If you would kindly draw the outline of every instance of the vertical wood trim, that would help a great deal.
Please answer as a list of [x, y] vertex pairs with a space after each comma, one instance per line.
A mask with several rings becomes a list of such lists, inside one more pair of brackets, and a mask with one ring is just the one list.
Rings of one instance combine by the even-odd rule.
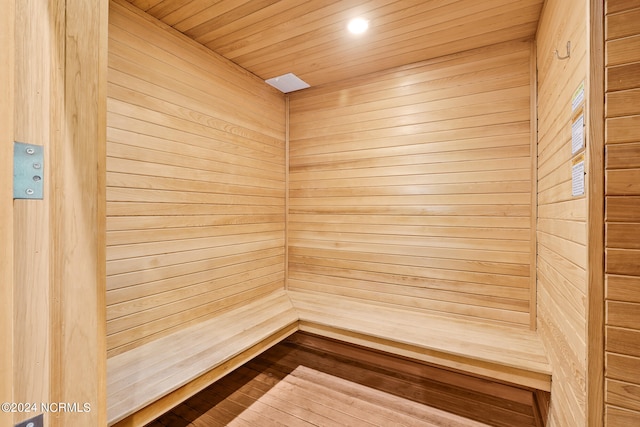
[[284, 218], [285, 220], [285, 270], [284, 268], [285, 276], [285, 290], [289, 290], [289, 246], [288, 242], [289, 228], [289, 208], [290, 180], [289, 176], [290, 174], [289, 168], [290, 162], [290, 99], [287, 94], [285, 97], [285, 208]]
[[[12, 189], [13, 175], [13, 133], [14, 59], [14, 0], [2, 0], [0, 23], [0, 43], [3, 47], [0, 51], [0, 100], [0, 118], [0, 183], [0, 338], [0, 402], [13, 402], [13, 244], [13, 193]], [[0, 411], [0, 425], [13, 425], [13, 419], [12, 414]]]
[[[46, 28], [56, 29], [51, 15], [60, 2], [52, 2], [48, 5], [32, 1], [15, 2], [14, 26], [20, 30], [15, 32], [14, 131], [14, 137], [17, 141], [44, 146], [44, 200], [17, 200], [13, 202], [14, 277], [13, 298], [15, 307], [13, 321], [13, 402], [50, 402], [51, 370], [51, 344], [50, 327], [51, 323], [50, 274], [50, 224], [49, 220], [51, 172], [50, 147], [51, 120], [54, 110], [52, 100], [52, 60], [57, 49], [55, 32], [42, 30]], [[14, 422], [21, 422], [35, 414], [22, 413], [14, 415]], [[44, 424], [50, 424], [50, 414], [44, 414]]]
[[62, 108], [55, 120], [56, 132], [52, 132], [51, 165], [51, 215], [52, 241], [54, 245], [51, 256], [51, 275], [55, 316], [53, 334], [52, 401], [89, 403], [92, 411], [80, 413], [66, 412], [52, 418], [52, 426], [106, 425], [106, 254], [105, 230], [106, 226], [106, 93], [108, 0], [102, 0], [89, 3], [83, 0], [66, 0], [58, 43], [58, 58], [63, 66], [59, 81], [63, 96]]
[[[51, 81], [51, 126], [49, 146], [50, 144], [48, 165], [56, 165], [56, 169], [61, 168], [56, 164], [55, 149], [58, 144], [65, 126], [64, 122], [65, 100], [65, 45], [65, 24], [64, 19], [66, 12], [64, 1], [51, 2], [50, 20], [51, 27], [55, 32], [54, 38], [56, 45], [52, 50]], [[56, 294], [56, 288], [52, 276], [49, 280], [52, 294], [51, 298], [50, 331], [52, 352], [51, 356], [52, 376], [59, 378], [62, 374], [54, 370], [61, 365], [62, 352], [58, 350], [61, 344], [60, 339], [62, 320], [61, 316], [60, 303], [61, 294]], [[46, 186], [50, 191], [49, 195], [44, 195], [51, 206], [48, 220], [51, 224], [55, 218], [54, 199], [59, 197], [55, 189], [55, 178], [53, 168], [49, 168], [48, 173], [49, 181]], [[52, 380], [50, 386], [50, 396], [57, 399], [61, 394], [62, 385], [60, 381]], [[50, 246], [57, 245], [55, 234], [52, 234]], [[55, 254], [50, 254], [51, 265], [55, 264]], [[56, 421], [54, 419], [52, 425], [57, 427]]]
[[599, 0], [590, 0], [587, 26], [590, 30], [588, 37], [588, 57], [589, 65], [587, 115], [588, 113], [588, 141], [587, 145], [588, 167], [588, 192], [587, 196], [588, 210], [587, 224], [588, 240], [588, 261], [587, 265], [588, 289], [587, 328], [588, 345], [587, 352], [586, 416], [588, 426], [602, 426], [604, 414], [604, 28], [604, 19], [603, 2]]
[[530, 72], [530, 101], [531, 151], [530, 155], [532, 164], [531, 169], [531, 206], [530, 243], [530, 330], [536, 330], [537, 326], [537, 215], [538, 202], [537, 199], [537, 142], [538, 138], [537, 133], [537, 56], [536, 43], [534, 39], [531, 43]]

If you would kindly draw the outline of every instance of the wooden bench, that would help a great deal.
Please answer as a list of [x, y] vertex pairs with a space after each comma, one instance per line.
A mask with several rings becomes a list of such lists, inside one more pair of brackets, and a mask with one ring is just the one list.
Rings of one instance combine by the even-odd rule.
[[457, 371], [544, 391], [550, 391], [551, 373], [542, 343], [535, 332], [502, 325], [476, 322], [347, 298], [318, 293], [282, 290], [268, 295], [239, 308], [113, 357], [107, 363], [107, 406], [108, 424], [118, 427], [144, 425], [298, 330], [391, 353]]
[[109, 425], [126, 426], [141, 426], [151, 421], [174, 406], [200, 391], [226, 374], [250, 360], [296, 331], [298, 327], [298, 318], [286, 294], [283, 290], [268, 295], [239, 308], [223, 313], [219, 316], [182, 330], [108, 359], [107, 364], [107, 416]]
[[380, 350], [467, 373], [543, 391], [550, 391], [551, 371], [542, 342], [536, 332], [504, 325], [483, 323], [394, 307], [390, 305], [364, 302], [354, 299], [310, 292], [288, 291], [289, 295], [298, 313], [300, 321], [300, 330], [331, 338]]

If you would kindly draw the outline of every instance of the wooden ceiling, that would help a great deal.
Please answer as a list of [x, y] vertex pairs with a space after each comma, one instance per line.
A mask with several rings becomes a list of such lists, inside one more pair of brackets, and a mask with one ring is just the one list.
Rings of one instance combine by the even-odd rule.
[[[272, 0], [128, 0], [134, 5], [262, 78], [266, 79], [292, 72], [311, 85], [315, 86], [500, 42], [534, 36], [544, 0]], [[370, 21], [369, 31], [359, 36], [351, 35], [346, 29], [347, 22], [358, 15]]]

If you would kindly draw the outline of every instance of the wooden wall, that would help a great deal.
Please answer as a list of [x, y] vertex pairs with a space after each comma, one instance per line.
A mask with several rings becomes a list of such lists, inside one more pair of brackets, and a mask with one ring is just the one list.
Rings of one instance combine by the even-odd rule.
[[290, 95], [290, 111], [289, 288], [391, 303], [400, 306], [528, 327], [532, 316], [530, 267], [532, 164], [530, 153], [530, 42], [511, 42], [419, 63], [325, 87], [313, 88]]
[[606, 371], [605, 394], [606, 404], [605, 421], [607, 426], [621, 426], [640, 425], [640, 2], [613, 0], [607, 0], [606, 5], [606, 169], [606, 277]]
[[[12, 395], [2, 402], [34, 403], [35, 411], [15, 411], [5, 425], [14, 425], [45, 411], [44, 424], [53, 427], [106, 425], [105, 238], [105, 185], [107, 20], [108, 4], [106, 0], [94, 1], [89, 9], [84, 0], [54, 0], [47, 2], [15, 2], [1, 11], [15, 21], [7, 29], [15, 28], [13, 43], [3, 38], [2, 64], [13, 59], [14, 92], [9, 98], [9, 111], [3, 110], [2, 123], [13, 123], [12, 137], [17, 141], [41, 145], [44, 151], [43, 172], [44, 196], [42, 200], [17, 200], [8, 202], [13, 213], [13, 257], [2, 257], [3, 268], [10, 262], [14, 272], [2, 286], [12, 287], [12, 304], [2, 303], [13, 315], [9, 337], [14, 343], [1, 351], [12, 351], [12, 380], [2, 375], [1, 383], [12, 385]], [[59, 402], [76, 403], [81, 410], [44, 411], [43, 404]], [[6, 245], [8, 236], [2, 233], [2, 241]], [[3, 187], [12, 181], [2, 179]], [[14, 117], [6, 121], [5, 113]], [[13, 76], [2, 73], [3, 79]]]
[[107, 200], [107, 342], [109, 355], [114, 355], [211, 316], [220, 311], [246, 302], [273, 289], [284, 287], [285, 105], [282, 94], [247, 72], [196, 44], [124, 2], [111, 2], [109, 34]]
[[[587, 231], [586, 227], [587, 207], [585, 196], [572, 197], [571, 182], [571, 144], [572, 98], [577, 88], [587, 78], [586, 45], [587, 36], [586, 29], [587, 16], [586, 2], [577, 0], [548, 0], [545, 5], [538, 30], [537, 44], [538, 80], [538, 211], [537, 227], [538, 327], [546, 346], [553, 372], [550, 426], [583, 426], [587, 421], [585, 415], [587, 334]], [[553, 54], [556, 49], [565, 56], [567, 41], [571, 41], [571, 57], [562, 61]]]

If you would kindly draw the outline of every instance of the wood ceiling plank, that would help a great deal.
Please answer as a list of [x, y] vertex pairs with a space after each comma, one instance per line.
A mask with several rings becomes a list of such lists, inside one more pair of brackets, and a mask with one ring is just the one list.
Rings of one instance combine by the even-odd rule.
[[174, 28], [186, 34], [191, 30], [210, 21], [218, 18], [230, 12], [251, 2], [251, 0], [221, 0], [209, 6], [195, 14], [174, 25]]
[[[292, 70], [283, 68], [288, 65], [304, 80], [312, 84], [319, 84], [345, 76], [363, 74], [443, 55], [471, 49], [487, 44], [493, 44], [508, 40], [527, 37], [534, 29], [539, 11], [538, 5], [519, 10], [522, 15], [522, 22], [515, 22], [508, 12], [491, 18], [489, 12], [477, 14], [458, 19], [464, 25], [471, 29], [462, 33], [459, 26], [447, 21], [432, 26], [427, 32], [417, 29], [411, 32], [380, 40], [367, 48], [361, 45], [345, 43], [339, 40], [325, 43], [324, 47], [310, 45], [307, 50], [311, 53], [305, 54], [297, 48], [289, 54], [282, 57], [280, 52], [264, 56], [266, 61], [252, 65], [258, 58], [246, 62], [240, 58], [235, 59], [240, 65], [265, 78], [282, 74]], [[307, 43], [301, 45], [306, 48]]]
[[[257, 52], [277, 52], [284, 47], [289, 48], [300, 49], [300, 43], [306, 43], [306, 48], [316, 45], [320, 45], [326, 41], [344, 42], [347, 20], [356, 14], [345, 9], [342, 4], [338, 4], [334, 7], [328, 7], [326, 3], [323, 8], [317, 8], [314, 14], [300, 14], [296, 17], [290, 17], [290, 24], [285, 26], [279, 25], [254, 37], [247, 33], [235, 36], [238, 40], [248, 38], [249, 46], [239, 50], [224, 46], [218, 52], [230, 58], [236, 58], [240, 62], [244, 62], [243, 55], [251, 55]], [[387, 0], [371, 0], [355, 9], [359, 15], [367, 17], [371, 21], [380, 21], [385, 20], [399, 10], [411, 9], [415, 14], [434, 9], [431, 3], [416, 7], [407, 8], [405, 3], [400, 4]], [[460, 0], [445, 0], [450, 4]]]
[[[531, 38], [535, 34], [543, 0], [488, 0], [481, 2], [473, 0], [410, 1], [386, 0], [314, 0], [303, 2], [290, 0], [193, 0], [182, 2], [175, 0], [128, 0], [134, 5], [214, 51], [264, 79], [292, 71], [312, 85], [320, 85], [471, 49], [503, 42]], [[372, 31], [358, 38], [345, 37], [345, 22], [353, 16], [363, 16], [372, 23]]]
[[334, 15], [343, 10], [343, 5], [339, 0], [325, 1], [320, 8], [311, 2], [306, 2], [283, 10], [279, 13], [272, 13], [271, 8], [266, 8], [259, 12], [270, 15], [261, 18], [261, 14], [255, 14], [242, 20], [237, 21], [226, 28], [215, 29], [200, 39], [201, 43], [223, 55], [231, 57], [231, 55], [238, 56], [248, 52], [262, 49], [276, 43], [306, 32], [311, 24]]
[[[192, 0], [186, 3], [182, 3], [181, 7], [173, 11], [162, 18], [162, 21], [171, 26], [175, 26], [176, 24], [196, 15], [204, 10], [217, 4], [225, 0]], [[175, 0], [179, 2], [181, 0]]]
[[[344, 22], [336, 22], [328, 19], [328, 24], [322, 27], [316, 24], [314, 30], [301, 33], [301, 35], [287, 39], [281, 43], [271, 44], [269, 48], [256, 50], [247, 55], [239, 56], [228, 53], [229, 57], [249, 68], [260, 64], [269, 63], [273, 60], [290, 60], [285, 55], [295, 58], [300, 62], [302, 58], [310, 56], [317, 58], [327, 55], [327, 51], [332, 52], [336, 50], [357, 48], [361, 50], [368, 45], [368, 51], [415, 37], [414, 30], [424, 35], [433, 34], [443, 26], [448, 27], [452, 26], [455, 18], [460, 16], [465, 0], [461, 0], [440, 5], [436, 9], [429, 3], [422, 7], [407, 8], [412, 14], [394, 19], [398, 6], [392, 5], [383, 8], [383, 2], [372, 4], [372, 6], [381, 5], [369, 11], [381, 18], [371, 18], [375, 24], [375, 28], [368, 34], [359, 38], [345, 38]], [[473, 10], [476, 11], [484, 9], [476, 6]]]

